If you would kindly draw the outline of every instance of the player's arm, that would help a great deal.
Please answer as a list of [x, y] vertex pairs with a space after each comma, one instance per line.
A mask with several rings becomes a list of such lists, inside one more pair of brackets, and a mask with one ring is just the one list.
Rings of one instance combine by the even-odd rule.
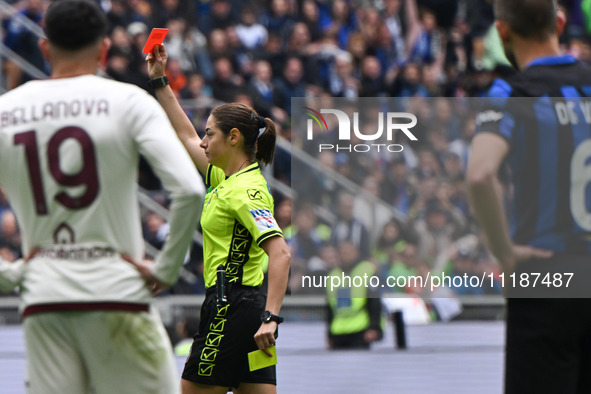
[[140, 153], [144, 156], [170, 195], [172, 202], [170, 206], [169, 235], [161, 251], [150, 270], [154, 278], [151, 278], [140, 270], [146, 279], [161, 284], [171, 285], [176, 282], [186, 255], [192, 243], [192, 238], [200, 216], [205, 187], [192, 162], [187, 152], [177, 138], [165, 113], [155, 100], [144, 92], [130, 97], [129, 107], [125, 109], [129, 115], [127, 128], [135, 133], [134, 138]]
[[467, 180], [470, 203], [475, 214], [486, 236], [491, 251], [502, 264], [511, 257], [513, 244], [509, 234], [508, 227], [502, 201], [502, 191], [497, 176], [501, 164], [510, 149], [507, 141], [494, 133], [479, 133], [473, 138], [467, 170]]
[[21, 284], [25, 273], [27, 262], [31, 259], [38, 253], [40, 249], [38, 246], [30, 250], [25, 258], [22, 258], [12, 262], [8, 261], [1, 257], [0, 258], [0, 291], [6, 292], [11, 291]]
[[512, 271], [517, 262], [533, 257], [549, 257], [551, 253], [526, 246], [514, 245], [510, 237], [507, 221], [502, 202], [502, 191], [497, 176], [500, 166], [509, 151], [509, 144], [504, 138], [496, 134], [484, 132], [476, 135], [472, 142], [467, 171], [467, 181], [470, 204], [485, 234], [489, 248], [498, 260], [504, 271]]
[[25, 270], [25, 261], [22, 259], [12, 262], [6, 261], [0, 257], [0, 291], [6, 292], [14, 290], [21, 282], [23, 278]]
[[[260, 245], [269, 257], [268, 276], [268, 294], [267, 298], [266, 309], [277, 316], [280, 311], [282, 303], [287, 287], [291, 257], [289, 248], [284, 239], [280, 236], [274, 236], [263, 241]], [[258, 346], [270, 356], [272, 355], [264, 349], [275, 344], [275, 339], [274, 335], [277, 328], [277, 323], [273, 321], [267, 323], [263, 323], [255, 335], [255, 340]]]
[[[155, 89], [157, 98], [173, 126], [174, 130], [200, 172], [204, 175], [207, 169], [208, 160], [203, 149], [200, 147], [201, 139], [197, 133], [193, 125], [183, 110], [170, 86], [168, 85]], [[168, 57], [168, 55], [163, 45], [156, 45], [153, 53], [148, 54], [147, 59], [149, 77], [152, 79], [164, 76]]]

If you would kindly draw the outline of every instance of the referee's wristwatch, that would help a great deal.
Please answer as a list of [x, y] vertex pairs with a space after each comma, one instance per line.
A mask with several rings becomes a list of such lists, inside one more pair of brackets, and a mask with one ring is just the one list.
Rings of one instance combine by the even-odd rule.
[[154, 89], [156, 89], [164, 87], [168, 85], [169, 84], [169, 80], [167, 76], [165, 74], [165, 76], [154, 78], [147, 81], [148, 86]]
[[273, 321], [277, 323], [278, 324], [282, 323], [285, 319], [283, 317], [272, 314], [270, 311], [266, 310], [262, 312], [260, 318], [261, 318], [261, 322], [266, 323]]

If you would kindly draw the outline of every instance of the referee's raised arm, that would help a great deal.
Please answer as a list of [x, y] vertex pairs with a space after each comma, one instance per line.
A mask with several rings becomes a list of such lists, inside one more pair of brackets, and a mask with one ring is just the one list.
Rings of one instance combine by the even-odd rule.
[[197, 168], [203, 175], [207, 172], [208, 160], [204, 151], [200, 146], [201, 140], [193, 125], [184, 112], [168, 83], [168, 80], [165, 74], [168, 56], [164, 45], [157, 45], [154, 49], [153, 53], [148, 54], [146, 60], [148, 67], [148, 73], [150, 78], [149, 85], [155, 89], [157, 98], [169, 118], [178, 137], [183, 144]]

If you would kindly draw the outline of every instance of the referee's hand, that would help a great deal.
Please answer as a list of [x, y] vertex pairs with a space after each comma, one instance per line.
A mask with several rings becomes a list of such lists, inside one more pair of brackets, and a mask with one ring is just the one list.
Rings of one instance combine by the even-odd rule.
[[260, 350], [261, 350], [265, 353], [270, 357], [272, 357], [272, 354], [267, 348], [275, 345], [275, 333], [277, 329], [277, 322], [271, 321], [266, 323], [262, 323], [259, 329], [254, 336], [255, 341]]
[[155, 45], [153, 52], [148, 54], [146, 58], [148, 69], [148, 74], [151, 79], [160, 77], [165, 75], [165, 72], [168, 59], [168, 55], [164, 45]]

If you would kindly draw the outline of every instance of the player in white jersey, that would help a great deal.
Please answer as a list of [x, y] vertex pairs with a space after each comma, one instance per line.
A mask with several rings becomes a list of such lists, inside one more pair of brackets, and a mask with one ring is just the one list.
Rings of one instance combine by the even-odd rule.
[[[94, 76], [108, 48], [106, 16], [93, 1], [61, 0], [52, 3], [46, 12], [45, 26], [47, 38], [41, 42], [42, 51], [52, 65], [51, 79], [31, 82], [0, 96], [0, 184], [10, 200], [21, 229], [23, 255], [36, 254], [27, 262], [0, 266], [0, 285], [20, 284], [27, 351], [28, 393], [156, 393], [174, 393], [178, 391], [178, 374], [169, 339], [151, 301], [150, 283], [168, 287], [176, 281], [199, 217], [204, 187], [190, 158], [177, 138], [162, 108], [149, 94], [137, 87]], [[143, 261], [143, 248], [136, 182], [140, 152], [148, 161], [172, 197], [169, 238], [154, 263]]]

